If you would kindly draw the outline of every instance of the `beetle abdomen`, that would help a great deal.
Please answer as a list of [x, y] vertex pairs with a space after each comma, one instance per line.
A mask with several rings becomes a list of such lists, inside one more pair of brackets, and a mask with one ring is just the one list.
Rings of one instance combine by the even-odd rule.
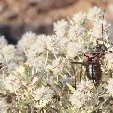
[[86, 71], [87, 77], [91, 80], [96, 81], [94, 82], [99, 83], [100, 79], [101, 81], [102, 75], [101, 65], [99, 61], [96, 61], [92, 63], [88, 62], [87, 61], [86, 67]]

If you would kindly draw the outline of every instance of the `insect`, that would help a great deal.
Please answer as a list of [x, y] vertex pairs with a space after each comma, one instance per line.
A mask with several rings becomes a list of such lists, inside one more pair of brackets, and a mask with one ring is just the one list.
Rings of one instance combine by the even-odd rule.
[[104, 58], [105, 52], [109, 51], [108, 50], [108, 48], [103, 44], [99, 44], [97, 45], [92, 49], [94, 50], [89, 53], [90, 55], [85, 54], [87, 53], [84, 54], [87, 58], [86, 62], [85, 60], [86, 64], [84, 65], [86, 65], [86, 69], [87, 77], [92, 80], [96, 82], [97, 84], [101, 81], [102, 77], [101, 63], [101, 59]]
[[84, 66], [85, 66], [86, 70], [86, 74], [89, 79], [94, 81], [96, 83], [94, 84], [99, 84], [100, 80], [101, 82], [102, 76], [101, 63], [101, 59], [104, 58], [105, 53], [109, 50], [108, 49], [105, 45], [106, 44], [97, 44], [93, 49], [88, 52], [84, 53], [84, 57], [83, 62], [72, 62], [70, 63], [76, 64], [80, 64]]

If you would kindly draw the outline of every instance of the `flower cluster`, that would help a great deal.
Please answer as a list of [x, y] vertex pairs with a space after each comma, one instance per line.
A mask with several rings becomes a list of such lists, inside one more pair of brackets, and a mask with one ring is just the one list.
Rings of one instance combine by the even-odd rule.
[[71, 63], [72, 61], [81, 62], [83, 61], [84, 53], [89, 51], [93, 49], [97, 45], [97, 39], [101, 40], [98, 43], [104, 43], [108, 47], [109, 51], [113, 50], [112, 44], [108, 44], [109, 40], [109, 28], [110, 24], [103, 18], [103, 11], [97, 7], [93, 7], [86, 13], [82, 12], [75, 14], [70, 18], [59, 20], [54, 23], [54, 34], [46, 36], [47, 35], [36, 35], [35, 33], [29, 32], [25, 33], [15, 46], [8, 43], [2, 35], [0, 38], [0, 99], [0, 112], [3, 113], [11, 112], [12, 113], [43, 113], [86, 113], [97, 112], [108, 113], [113, 112], [109, 104], [113, 98], [113, 80], [108, 77], [112, 77], [113, 69], [113, 60], [112, 62], [113, 54], [111, 53], [106, 53], [103, 57], [99, 59], [101, 64], [102, 74], [102, 81], [96, 85], [95, 81], [90, 80], [87, 76], [85, 68], [80, 65], [74, 65]]
[[48, 88], [44, 87], [42, 87], [37, 89], [33, 92], [34, 94], [34, 98], [36, 101], [40, 101], [38, 102], [37, 102], [35, 106], [38, 107], [42, 107], [46, 106], [46, 104], [50, 101], [51, 101], [52, 98], [54, 93], [52, 89], [51, 91], [51, 89], [47, 87]]
[[89, 80], [84, 81], [82, 80], [81, 82], [77, 84], [77, 90], [74, 90], [70, 96], [70, 101], [73, 106], [75, 110], [78, 110], [78, 112], [83, 111], [84, 111], [84, 110], [88, 112], [91, 111], [89, 112], [93, 111], [94, 107], [96, 106], [98, 102], [98, 97], [96, 93], [95, 95], [96, 91], [95, 93], [95, 87], [93, 81], [89, 81]]

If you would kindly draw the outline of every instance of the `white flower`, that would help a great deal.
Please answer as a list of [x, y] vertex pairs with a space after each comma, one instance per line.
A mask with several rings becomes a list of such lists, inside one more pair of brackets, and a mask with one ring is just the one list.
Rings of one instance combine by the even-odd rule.
[[[53, 96], [53, 92], [54, 94], [53, 89], [52, 91], [49, 87], [45, 87], [43, 86], [39, 88], [34, 91], [33, 94], [34, 100], [36, 100], [37, 101], [36, 106], [37, 107], [41, 107], [39, 106], [43, 107], [47, 105], [46, 104], [50, 101], [51, 101], [51, 100]], [[39, 104], [38, 102], [39, 100]]]
[[77, 84], [77, 88], [74, 92], [72, 89], [72, 93], [74, 94], [70, 95], [70, 99], [71, 103], [75, 109], [83, 108], [86, 109], [87, 107], [91, 107], [97, 104], [98, 98], [98, 97], [93, 91], [94, 85], [92, 81], [85, 80], [87, 81], [82, 80], [81, 82]]
[[65, 20], [61, 19], [63, 20], [58, 21], [55, 23], [54, 24], [54, 32], [55, 32], [57, 36], [62, 37], [66, 34], [67, 26], [68, 28], [68, 24]]
[[46, 35], [37, 35], [36, 44], [42, 46], [40, 48], [44, 47], [45, 49], [47, 39], [48, 39]]
[[6, 90], [9, 90], [11, 93], [15, 93], [20, 87], [20, 80], [16, 77], [14, 75], [10, 74], [10, 75], [4, 78], [2, 82]]
[[77, 89], [82, 92], [84, 92], [91, 91], [94, 87], [94, 85], [93, 81], [89, 80], [84, 81], [86, 80], [81, 80], [81, 82], [77, 84]]
[[78, 109], [82, 107], [85, 101], [85, 99], [84, 95], [80, 92], [76, 90], [75, 90], [71, 96], [70, 94], [70, 99], [69, 99], [72, 105], [73, 106], [75, 106], [73, 107]]
[[59, 47], [61, 47], [60, 38], [59, 38], [54, 35], [50, 36], [47, 36], [45, 43], [45, 48], [53, 53], [58, 54], [61, 48]]
[[9, 63], [7, 62], [14, 60], [15, 58], [16, 49], [15, 48], [13, 45], [6, 45], [8, 46], [4, 46], [0, 51], [0, 62], [2, 62], [7, 63], [5, 62]]
[[99, 19], [99, 18], [103, 16], [103, 14], [102, 10], [96, 7], [96, 6], [92, 8], [91, 8], [88, 13], [87, 16], [87, 17], [90, 21], [94, 21]]
[[41, 55], [42, 56], [35, 57], [31, 57], [27, 59], [26, 64], [30, 65], [28, 66], [33, 66], [35, 68], [39, 71], [44, 68], [45, 58], [46, 60], [45, 56]]
[[73, 15], [72, 19], [76, 25], [76, 22], [78, 25], [78, 23], [82, 24], [85, 20], [86, 18], [86, 14], [82, 12], [80, 12], [78, 13]]
[[8, 44], [4, 36], [0, 36], [0, 48], [4, 48], [3, 47], [8, 45]]
[[37, 57], [41, 54], [43, 54], [45, 49], [43, 45], [37, 43], [33, 43], [35, 44], [32, 44], [28, 50], [27, 49], [26, 55], [28, 58], [35, 57]]
[[29, 32], [25, 33], [22, 37], [22, 39], [18, 41], [18, 46], [17, 44], [18, 49], [25, 51], [27, 49], [35, 42], [36, 38], [36, 34], [31, 32]]
[[76, 25], [70, 26], [69, 31], [69, 38], [74, 39], [75, 39], [79, 36], [83, 36], [85, 32], [84, 28], [80, 25], [78, 24], [74, 24]]
[[113, 98], [113, 78], [110, 78], [107, 82], [107, 87], [106, 85], [107, 92], [111, 95], [112, 95]]
[[36, 89], [33, 93], [35, 95], [33, 95], [35, 100], [41, 100], [42, 98], [45, 99], [51, 99], [53, 96], [53, 92], [54, 94], [53, 89], [52, 91], [49, 87], [45, 87], [43, 86], [41, 87]]
[[81, 51], [85, 50], [82, 48], [84, 48], [82, 44], [83, 43], [70, 42], [67, 44], [67, 50], [66, 57], [70, 58], [74, 58], [76, 56], [80, 53], [81, 53]]

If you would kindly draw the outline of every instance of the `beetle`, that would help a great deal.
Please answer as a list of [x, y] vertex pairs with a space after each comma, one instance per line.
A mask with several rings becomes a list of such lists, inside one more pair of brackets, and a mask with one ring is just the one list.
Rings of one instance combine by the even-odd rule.
[[104, 58], [105, 53], [109, 50], [108, 49], [105, 45], [106, 44], [100, 44], [96, 45], [93, 49], [94, 50], [88, 53], [91, 55], [87, 55], [87, 53], [84, 54], [84, 56], [87, 57], [87, 60], [83, 62], [85, 62], [86, 70], [87, 77], [91, 80], [93, 80], [96, 84], [100, 84], [99, 83], [102, 79], [102, 74], [101, 63], [101, 59]]
[[101, 62], [101, 58], [104, 58], [105, 53], [109, 50], [108, 49], [105, 45], [106, 44], [97, 44], [93, 49], [85, 53], [84, 54], [83, 62], [74, 62], [74, 61], [70, 63], [75, 64], [80, 64], [84, 66], [85, 66], [86, 70], [86, 74], [89, 79], [94, 81], [95, 84], [99, 84], [100, 80], [101, 82], [102, 77]]

